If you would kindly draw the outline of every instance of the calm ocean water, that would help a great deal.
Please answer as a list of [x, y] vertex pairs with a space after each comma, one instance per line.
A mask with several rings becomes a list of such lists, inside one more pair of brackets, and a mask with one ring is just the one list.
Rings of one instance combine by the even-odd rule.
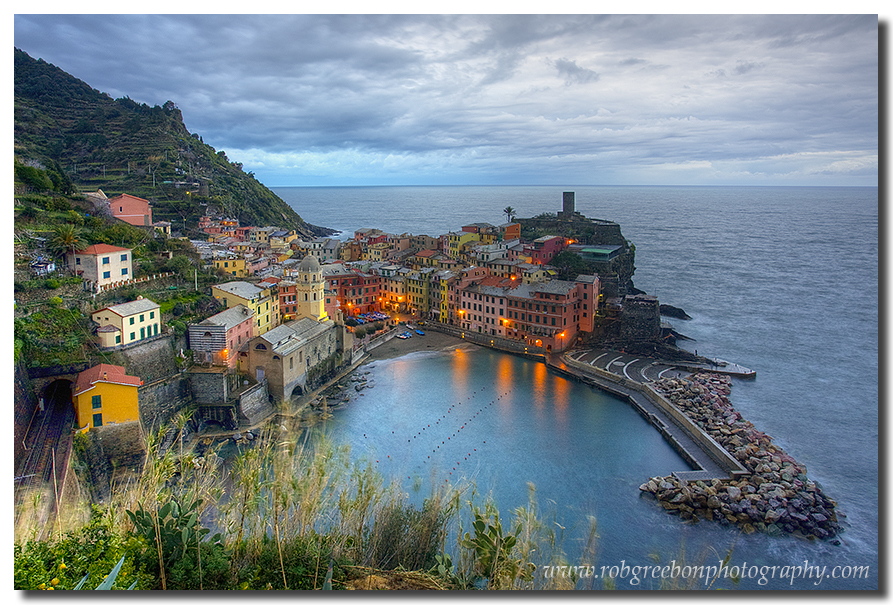
[[[756, 381], [735, 381], [731, 399], [738, 410], [803, 464], [847, 516], [841, 546], [760, 535], [747, 536], [704, 522], [691, 527], [662, 512], [654, 501], [639, 496], [637, 486], [650, 476], [678, 469], [676, 456], [631, 410], [608, 397], [554, 377], [536, 377], [537, 365], [486, 351], [416, 356], [377, 364], [372, 370], [377, 386], [358, 404], [335, 415], [335, 431], [361, 455], [396, 456], [381, 468], [411, 485], [430, 478], [418, 466], [422, 451], [418, 433], [467, 392], [486, 406], [461, 432], [462, 447], [487, 440], [486, 455], [476, 457], [473, 468], [478, 486], [493, 493], [504, 512], [527, 502], [527, 481], [535, 483], [541, 504], [554, 500], [564, 526], [585, 525], [585, 515], [595, 514], [600, 527], [599, 565], [649, 565], [655, 555], [667, 562], [684, 549], [690, 562], [713, 562], [734, 546], [733, 563], [753, 565], [802, 565], [871, 567], [869, 579], [771, 580], [764, 587], [745, 579], [738, 588], [813, 589], [877, 589], [878, 581], [878, 190], [874, 188], [588, 187], [448, 187], [274, 188], [307, 222], [341, 230], [345, 238], [361, 227], [436, 236], [474, 222], [503, 223], [506, 205], [523, 217], [561, 210], [562, 191], [576, 191], [576, 209], [589, 217], [616, 221], [636, 248], [635, 286], [683, 309], [694, 318], [690, 321], [670, 320], [678, 330], [696, 340], [683, 345], [757, 370]], [[439, 481], [451, 467], [453, 450], [435, 463]], [[397, 432], [410, 439], [408, 448], [399, 443]], [[564, 548], [572, 556], [575, 537]]]

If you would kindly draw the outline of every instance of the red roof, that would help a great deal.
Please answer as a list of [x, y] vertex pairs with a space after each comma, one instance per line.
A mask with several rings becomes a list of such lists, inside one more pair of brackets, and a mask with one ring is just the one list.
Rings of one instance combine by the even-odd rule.
[[79, 255], [98, 255], [119, 252], [128, 252], [131, 250], [106, 244], [95, 244], [75, 253]]
[[128, 199], [150, 204], [150, 202], [140, 197], [124, 193], [109, 199], [110, 203], [118, 200]]
[[136, 386], [140, 386], [143, 382], [137, 377], [127, 375], [124, 367], [107, 364], [100, 364], [85, 370], [78, 374], [74, 395], [76, 396], [91, 388], [96, 382], [103, 382]]
[[430, 257], [439, 253], [435, 250], [427, 249], [419, 251], [416, 255], [418, 257], [424, 257], [422, 258]]

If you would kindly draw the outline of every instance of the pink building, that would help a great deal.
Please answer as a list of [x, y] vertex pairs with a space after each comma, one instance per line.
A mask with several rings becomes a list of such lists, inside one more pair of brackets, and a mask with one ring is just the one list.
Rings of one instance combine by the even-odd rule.
[[189, 345], [196, 361], [227, 366], [232, 369], [236, 368], [239, 348], [255, 336], [254, 312], [243, 305], [238, 305], [232, 308], [227, 309], [197, 324], [189, 324], [188, 329]]
[[459, 310], [460, 326], [464, 329], [480, 333], [521, 341], [530, 346], [542, 347], [552, 351], [562, 351], [570, 347], [578, 334], [592, 332], [599, 293], [599, 281], [595, 275], [581, 275], [574, 281], [555, 280], [533, 284], [519, 284], [517, 279], [491, 277], [486, 279], [473, 280], [459, 290]]
[[151, 209], [150, 204], [147, 200], [127, 194], [123, 194], [109, 199], [110, 211], [114, 217], [135, 226], [148, 226], [153, 224]]
[[567, 247], [568, 242], [565, 238], [557, 236], [545, 236], [535, 240], [532, 244], [525, 245], [525, 254], [531, 258], [531, 263], [540, 265], [548, 264], [552, 259], [557, 254]]

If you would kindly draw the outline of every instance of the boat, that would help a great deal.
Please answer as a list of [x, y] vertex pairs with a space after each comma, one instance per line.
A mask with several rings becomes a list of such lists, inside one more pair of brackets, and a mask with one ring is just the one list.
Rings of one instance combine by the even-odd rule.
[[425, 333], [420, 329], [416, 329], [415, 332], [419, 335], [425, 335]]

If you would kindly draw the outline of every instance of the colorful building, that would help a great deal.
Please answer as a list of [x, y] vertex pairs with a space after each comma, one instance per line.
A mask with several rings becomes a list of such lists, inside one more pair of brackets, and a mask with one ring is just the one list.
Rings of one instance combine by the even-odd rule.
[[110, 210], [113, 216], [129, 224], [137, 226], [149, 226], [153, 224], [151, 207], [149, 201], [138, 197], [127, 194], [122, 194], [108, 200]]
[[217, 299], [227, 308], [232, 308], [242, 304], [253, 312], [255, 320], [255, 334], [261, 335], [278, 325], [279, 311], [279, 296], [274, 296], [273, 287], [259, 287], [243, 281], [235, 281], [212, 286], [212, 295]]
[[129, 345], [160, 335], [162, 326], [161, 321], [160, 307], [156, 302], [140, 297], [133, 301], [103, 308], [92, 313], [90, 318], [98, 325], [97, 332], [100, 348], [110, 348]]
[[132, 263], [132, 250], [104, 244], [94, 244], [80, 251], [76, 251], [73, 255], [68, 252], [65, 256], [66, 264], [72, 271], [94, 287], [101, 287], [117, 283], [129, 281], [133, 278]]
[[246, 261], [244, 258], [230, 257], [232, 258], [214, 259], [214, 265], [215, 269], [236, 277], [248, 277], [248, 272], [246, 266]]
[[108, 425], [139, 421], [138, 387], [143, 383], [140, 378], [127, 375], [124, 367], [106, 364], [98, 364], [78, 374], [72, 396], [78, 426], [82, 429], [89, 429]]
[[254, 312], [244, 305], [237, 305], [212, 316], [201, 322], [188, 325], [188, 338], [189, 346], [197, 362], [225, 366], [235, 370], [237, 364], [239, 348], [255, 336]]

